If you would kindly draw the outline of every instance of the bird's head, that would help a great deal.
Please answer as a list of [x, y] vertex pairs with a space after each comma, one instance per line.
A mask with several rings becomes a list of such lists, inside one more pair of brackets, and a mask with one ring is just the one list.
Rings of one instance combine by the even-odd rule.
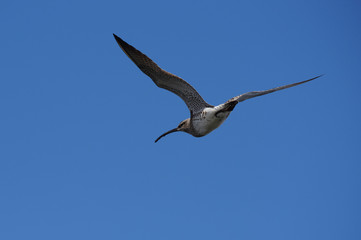
[[155, 141], [156, 142], [163, 137], [171, 133], [179, 131], [189, 132], [190, 128], [190, 118], [186, 119], [181, 122], [180, 123], [177, 127], [173, 129], [168, 131], [157, 138]]

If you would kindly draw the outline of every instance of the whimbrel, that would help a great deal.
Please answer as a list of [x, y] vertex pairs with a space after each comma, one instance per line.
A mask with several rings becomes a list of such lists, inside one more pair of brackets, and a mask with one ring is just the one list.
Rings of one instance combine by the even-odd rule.
[[149, 76], [158, 87], [168, 90], [179, 96], [185, 103], [190, 111], [190, 118], [184, 120], [175, 128], [166, 132], [156, 139], [155, 142], [168, 134], [179, 131], [183, 131], [196, 137], [201, 137], [208, 134], [220, 126], [228, 117], [238, 103], [248, 99], [267, 94], [277, 91], [295, 86], [314, 80], [322, 75], [303, 81], [278, 87], [267, 90], [248, 92], [232, 98], [226, 102], [217, 106], [214, 106], [207, 103], [191, 85], [181, 78], [162, 69], [144, 54], [130, 45], [114, 34], [113, 34], [119, 46], [125, 53], [138, 67], [142, 72]]

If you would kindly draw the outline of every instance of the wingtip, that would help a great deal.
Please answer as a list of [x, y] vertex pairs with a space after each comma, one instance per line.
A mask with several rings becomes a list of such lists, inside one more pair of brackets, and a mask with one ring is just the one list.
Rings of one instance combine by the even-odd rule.
[[321, 77], [325, 75], [326, 74], [323, 74], [319, 75], [309, 80], [314, 80]]
[[113, 35], [118, 44], [122, 47], [122, 46], [127, 45], [128, 45], [126, 42], [115, 34], [113, 32]]
[[120, 39], [117, 35], [113, 33], [113, 37], [117, 40]]

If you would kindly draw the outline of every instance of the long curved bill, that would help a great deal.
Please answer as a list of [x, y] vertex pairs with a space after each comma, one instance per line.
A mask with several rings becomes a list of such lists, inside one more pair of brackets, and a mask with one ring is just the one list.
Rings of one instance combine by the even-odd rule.
[[177, 128], [175, 128], [173, 129], [169, 131], [168, 131], [160, 136], [155, 140], [155, 143], [160, 139], [165, 136], [171, 133], [179, 131], [179, 129]]

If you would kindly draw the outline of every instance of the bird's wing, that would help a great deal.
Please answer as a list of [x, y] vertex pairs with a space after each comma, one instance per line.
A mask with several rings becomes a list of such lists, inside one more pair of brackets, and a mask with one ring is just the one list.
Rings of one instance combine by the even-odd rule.
[[232, 98], [226, 102], [231, 102], [235, 101], [240, 102], [244, 101], [248, 99], [267, 94], [277, 91], [285, 89], [299, 85], [313, 80], [318, 78], [322, 76], [323, 75], [319, 75], [319, 76], [303, 81], [291, 84], [278, 87], [267, 90], [260, 91], [256, 91], [248, 92]]
[[168, 90], [174, 93], [184, 100], [191, 113], [195, 113], [200, 111], [204, 108], [212, 105], [207, 104], [196, 90], [189, 84], [184, 80], [179, 77], [168, 72], [162, 69], [148, 57], [141, 52], [130, 45], [114, 34], [113, 34], [117, 42], [120, 47], [125, 53], [139, 68], [142, 72], [149, 76], [158, 87]]

